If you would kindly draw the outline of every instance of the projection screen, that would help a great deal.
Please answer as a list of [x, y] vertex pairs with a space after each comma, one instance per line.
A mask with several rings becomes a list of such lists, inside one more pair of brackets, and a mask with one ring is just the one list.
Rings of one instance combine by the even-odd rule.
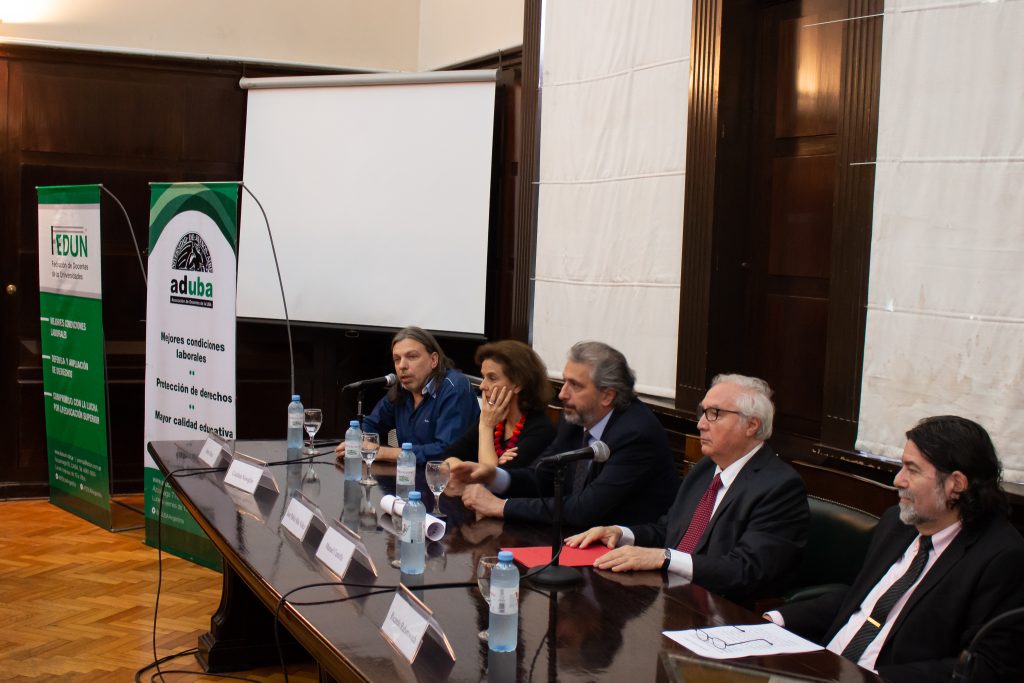
[[[495, 71], [241, 79], [248, 96], [243, 179], [246, 186], [260, 201], [269, 219], [291, 320], [358, 327], [397, 328], [413, 323], [436, 331], [477, 334], [484, 333], [485, 288], [495, 97]], [[284, 312], [267, 231], [258, 205], [243, 191], [239, 257], [237, 313], [240, 318], [283, 320]]]

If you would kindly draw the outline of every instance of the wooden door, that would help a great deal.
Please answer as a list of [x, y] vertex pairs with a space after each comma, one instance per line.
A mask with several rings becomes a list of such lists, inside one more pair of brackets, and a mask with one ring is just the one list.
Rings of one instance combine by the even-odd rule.
[[750, 168], [753, 173], [746, 268], [750, 271], [746, 296], [747, 326], [742, 363], [749, 373], [766, 379], [776, 391], [777, 425], [782, 430], [814, 438], [820, 435], [830, 297], [830, 277], [837, 162], [843, 22], [834, 21], [845, 14], [845, 4], [832, 0], [794, 0], [761, 9], [757, 27], [758, 39]]

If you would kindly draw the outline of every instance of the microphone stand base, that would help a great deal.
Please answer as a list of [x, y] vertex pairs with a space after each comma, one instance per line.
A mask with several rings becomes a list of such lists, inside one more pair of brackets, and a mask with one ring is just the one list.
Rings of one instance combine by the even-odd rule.
[[574, 567], [554, 566], [550, 566], [535, 574], [530, 576], [527, 580], [531, 582], [546, 586], [557, 587], [570, 587], [582, 582], [583, 580], [582, 574], [579, 569]]

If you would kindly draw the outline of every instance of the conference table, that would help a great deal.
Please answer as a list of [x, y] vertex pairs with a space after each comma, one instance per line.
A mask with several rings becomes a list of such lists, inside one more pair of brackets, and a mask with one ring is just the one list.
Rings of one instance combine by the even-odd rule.
[[[346, 480], [329, 446], [310, 463], [270, 465], [266, 468], [279, 490], [260, 488], [250, 495], [224, 483], [224, 470], [183, 476], [183, 469], [206, 467], [197, 459], [204, 441], [161, 441], [148, 444], [149, 452], [164, 473], [174, 491], [223, 556], [223, 593], [209, 632], [199, 638], [200, 660], [209, 671], [240, 670], [278, 662], [274, 615], [282, 595], [302, 586], [340, 581], [316, 556], [315, 540], [299, 540], [280, 523], [286, 506], [296, 491], [318, 507], [324, 518], [359, 533], [379, 574], [350, 568], [344, 581], [373, 585], [381, 590], [330, 584], [292, 593], [279, 613], [281, 647], [287, 659], [314, 658], [322, 681], [429, 681], [749, 681], [822, 680], [852, 682], [880, 681], [878, 677], [827, 651], [725, 660], [702, 659], [666, 637], [661, 632], [722, 625], [761, 623], [759, 615], [688, 582], [671, 580], [660, 572], [611, 573], [582, 567], [582, 583], [561, 591], [522, 583], [517, 651], [492, 654], [477, 633], [487, 627], [488, 609], [474, 582], [477, 560], [502, 548], [550, 544], [551, 529], [476, 517], [455, 497], [441, 496], [440, 505], [448, 528], [440, 542], [428, 542], [425, 573], [414, 577], [403, 575], [390, 562], [398, 557], [398, 542], [379, 512], [380, 497], [394, 491], [394, 466], [374, 463], [375, 487]], [[427, 643], [410, 665], [380, 632], [401, 580], [431, 611], [451, 646], [454, 662], [437, 643]], [[234, 451], [268, 463], [287, 460], [284, 442], [238, 441]], [[431, 511], [434, 502], [419, 467], [416, 484]], [[430, 585], [440, 583], [462, 585], [431, 590]]]

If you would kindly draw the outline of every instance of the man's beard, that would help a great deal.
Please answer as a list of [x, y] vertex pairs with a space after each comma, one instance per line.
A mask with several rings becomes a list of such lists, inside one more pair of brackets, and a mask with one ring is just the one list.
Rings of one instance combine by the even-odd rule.
[[[907, 525], [914, 526], [935, 521], [935, 517], [926, 515], [920, 512], [915, 505], [916, 501], [912, 498], [906, 500], [901, 496], [899, 501], [900, 515], [900, 521]], [[944, 492], [944, 479], [937, 482], [936, 487], [932, 494], [934, 498], [935, 506], [936, 510], [948, 509], [948, 499]]]
[[571, 412], [567, 410], [562, 413], [566, 422], [572, 425], [585, 427], [588, 425], [593, 425], [592, 414], [575, 410]]

